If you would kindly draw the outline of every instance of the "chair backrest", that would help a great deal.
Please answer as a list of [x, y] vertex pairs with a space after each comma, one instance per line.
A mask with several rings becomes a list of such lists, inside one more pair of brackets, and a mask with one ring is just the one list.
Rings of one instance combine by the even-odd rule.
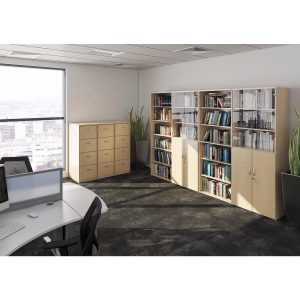
[[93, 253], [93, 246], [95, 246], [98, 252], [99, 248], [99, 247], [97, 239], [96, 234], [95, 235], [97, 223], [101, 215], [102, 204], [99, 198], [97, 197], [96, 196], [92, 203], [83, 219], [81, 223], [80, 231], [80, 235], [82, 251], [82, 255], [92, 255]]
[[32, 167], [29, 160], [28, 156], [20, 156], [16, 157], [2, 157], [0, 161], [0, 164], [3, 164], [5, 168], [5, 171], [6, 175], [12, 175], [24, 173], [33, 172]]

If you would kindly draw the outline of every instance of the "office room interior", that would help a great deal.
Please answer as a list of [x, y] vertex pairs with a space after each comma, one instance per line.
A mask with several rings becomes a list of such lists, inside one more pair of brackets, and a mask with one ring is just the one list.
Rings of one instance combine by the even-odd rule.
[[298, 110], [300, 113], [300, 97], [299, 77], [300, 45], [287, 44], [0, 44], [0, 79], [3, 85], [0, 97], [1, 123], [0, 145], [1, 168], [0, 254], [20, 256], [84, 255], [107, 256], [292, 256], [300, 254], [299, 207], [297, 200], [299, 175]]

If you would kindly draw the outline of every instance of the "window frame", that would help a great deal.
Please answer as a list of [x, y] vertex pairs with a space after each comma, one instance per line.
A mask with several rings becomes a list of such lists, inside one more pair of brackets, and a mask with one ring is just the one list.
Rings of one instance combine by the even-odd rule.
[[67, 148], [66, 150], [67, 145], [66, 140], [67, 135], [66, 128], [67, 121], [66, 110], [66, 68], [47, 67], [41, 66], [36, 66], [17, 64], [10, 64], [0, 63], [0, 66], [11, 67], [28, 68], [39, 69], [56, 70], [63, 71], [63, 85], [62, 96], [63, 100], [62, 107], [63, 111], [62, 112], [63, 117], [51, 117], [45, 118], [47, 117], [37, 118], [18, 118], [8, 119], [10, 118], [2, 119], [0, 117], [0, 123], [26, 121], [36, 121], [57, 120], [63, 120], [63, 145], [62, 143], [63, 149], [63, 164], [62, 168], [65, 172], [67, 168], [67, 158], [66, 154]]

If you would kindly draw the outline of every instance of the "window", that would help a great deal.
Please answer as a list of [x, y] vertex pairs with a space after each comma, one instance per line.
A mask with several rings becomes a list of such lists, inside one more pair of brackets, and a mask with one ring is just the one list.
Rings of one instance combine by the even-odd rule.
[[6, 65], [0, 65], [0, 157], [7, 156], [19, 156], [28, 155], [34, 171], [52, 168], [65, 167], [65, 71], [58, 69], [51, 69], [31, 67], [25, 67]]

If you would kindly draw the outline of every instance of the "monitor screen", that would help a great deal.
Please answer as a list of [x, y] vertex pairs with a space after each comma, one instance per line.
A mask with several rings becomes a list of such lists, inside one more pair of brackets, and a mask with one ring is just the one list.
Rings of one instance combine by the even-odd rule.
[[0, 211], [4, 209], [8, 208], [8, 196], [7, 187], [5, 171], [4, 165], [0, 165]]

